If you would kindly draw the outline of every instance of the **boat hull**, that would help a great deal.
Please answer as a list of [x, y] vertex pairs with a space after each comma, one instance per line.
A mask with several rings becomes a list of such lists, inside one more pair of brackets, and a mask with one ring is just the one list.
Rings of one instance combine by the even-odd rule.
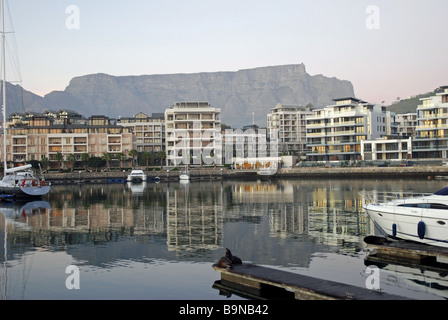
[[369, 204], [364, 206], [365, 210], [375, 223], [389, 236], [435, 246], [448, 247], [448, 219], [447, 210], [443, 210], [424, 208], [414, 208], [400, 207], [384, 204]]
[[17, 197], [40, 197], [45, 195], [49, 193], [50, 189], [50, 185], [44, 186], [32, 187], [34, 186], [26, 187], [17, 186], [19, 187], [0, 186], [0, 194], [10, 195], [14, 195]]

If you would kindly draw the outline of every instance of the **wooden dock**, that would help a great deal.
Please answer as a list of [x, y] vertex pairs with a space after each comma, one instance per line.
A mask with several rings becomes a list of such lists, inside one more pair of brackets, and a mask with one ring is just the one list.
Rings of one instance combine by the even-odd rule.
[[436, 270], [448, 270], [448, 248], [433, 246], [405, 240], [398, 240], [374, 236], [368, 236], [363, 239], [369, 248], [374, 250], [367, 256], [367, 260], [374, 262], [385, 262], [394, 263], [416, 267], [424, 267], [433, 268]]
[[220, 268], [216, 263], [212, 267], [221, 273], [221, 278], [220, 282], [215, 282], [214, 287], [221, 290], [226, 290], [248, 298], [257, 299], [274, 299], [317, 300], [409, 300], [408, 298], [341, 283], [307, 276], [289, 272], [256, 265], [244, 263], [240, 265], [234, 265], [233, 269], [229, 269]]

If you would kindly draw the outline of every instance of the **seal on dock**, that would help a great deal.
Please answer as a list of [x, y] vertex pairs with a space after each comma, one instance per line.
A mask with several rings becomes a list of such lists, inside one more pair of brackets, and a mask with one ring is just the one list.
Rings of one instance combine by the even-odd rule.
[[225, 257], [229, 259], [232, 263], [233, 264], [242, 264], [242, 260], [238, 257], [237, 256], [233, 256], [231, 252], [228, 248], [226, 248], [226, 252]]
[[232, 262], [229, 258], [225, 257], [221, 257], [219, 261], [218, 262], [218, 266], [221, 268], [232, 269]]

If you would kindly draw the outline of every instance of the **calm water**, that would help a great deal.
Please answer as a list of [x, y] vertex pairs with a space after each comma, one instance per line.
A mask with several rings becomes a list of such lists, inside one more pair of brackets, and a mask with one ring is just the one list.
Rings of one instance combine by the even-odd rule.
[[[237, 181], [191, 182], [185, 185], [178, 182], [130, 186], [122, 184], [55, 186], [43, 202], [9, 204], [2, 204], [0, 210], [1, 241], [0, 294], [1, 299], [189, 299], [243, 299], [235, 294], [227, 298], [211, 286], [221, 275], [210, 267], [223, 255], [226, 247], [245, 261], [293, 272], [365, 287], [367, 249], [363, 241], [365, 235], [376, 233], [370, 219], [363, 213], [361, 191], [400, 191], [433, 192], [445, 187], [444, 181], [416, 180], [333, 180]], [[448, 282], [444, 274], [390, 264], [380, 269], [381, 291], [419, 299], [443, 299], [448, 297]], [[70, 275], [65, 269], [72, 265], [79, 267], [79, 289], [67, 290], [66, 280]]]

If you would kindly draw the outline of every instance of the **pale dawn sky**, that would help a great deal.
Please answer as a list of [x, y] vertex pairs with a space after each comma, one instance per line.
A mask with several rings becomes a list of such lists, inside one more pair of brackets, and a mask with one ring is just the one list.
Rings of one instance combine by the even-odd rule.
[[65, 88], [73, 77], [97, 73], [116, 75], [131, 75], [233, 71], [257, 67], [304, 63], [308, 72], [351, 81], [354, 86], [356, 97], [375, 103], [389, 103], [397, 98], [430, 91], [442, 85], [448, 85], [447, 61], [448, 0], [277, 0], [273, 1], [259, 0], [156, 0], [8, 0], [8, 4], [12, 18], [21, 70], [22, 85], [26, 89], [40, 95]]

